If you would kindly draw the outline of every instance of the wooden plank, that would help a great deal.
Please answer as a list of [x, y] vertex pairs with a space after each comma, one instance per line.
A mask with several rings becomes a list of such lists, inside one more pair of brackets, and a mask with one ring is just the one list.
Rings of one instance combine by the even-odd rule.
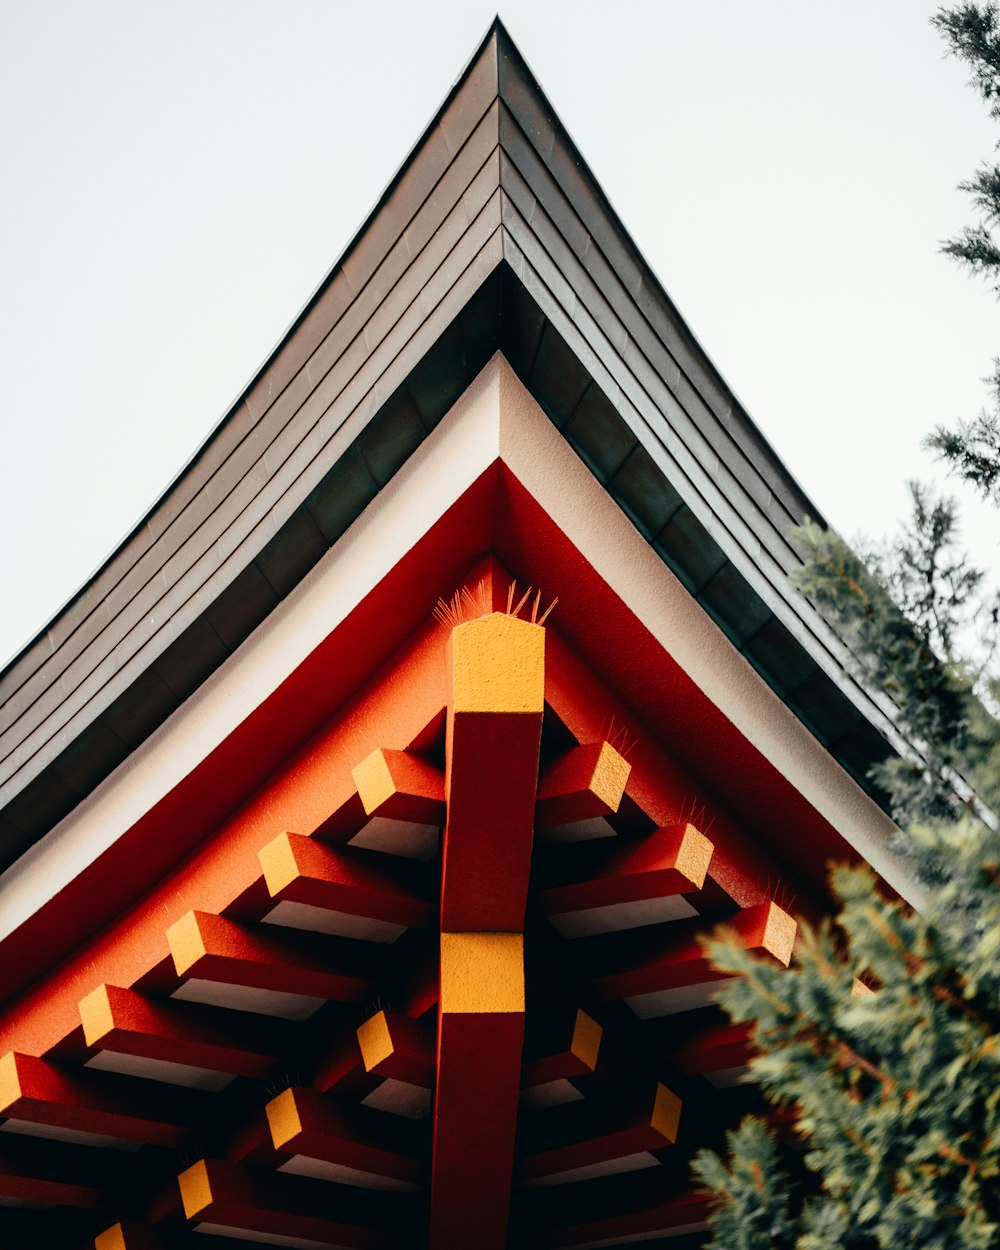
[[197, 1004], [155, 1000], [124, 987], [100, 985], [80, 1002], [79, 1010], [87, 1045], [97, 1050], [231, 1075], [267, 1079], [288, 1060], [294, 1039], [287, 1025]]
[[662, 1083], [656, 1083], [652, 1093], [616, 1118], [616, 1123], [603, 1126], [602, 1130], [575, 1141], [530, 1153], [520, 1161], [517, 1174], [520, 1183], [526, 1186], [551, 1185], [582, 1181], [658, 1164], [651, 1152], [673, 1145], [677, 1138], [682, 1106], [680, 1098]]
[[424, 1165], [417, 1157], [412, 1140], [405, 1142], [405, 1124], [365, 1109], [350, 1109], [339, 1105], [328, 1095], [312, 1089], [294, 1087], [284, 1091], [266, 1105], [265, 1111], [274, 1148], [287, 1158], [278, 1169], [287, 1174], [301, 1175], [367, 1188], [414, 1193], [425, 1186]]
[[69, 1070], [39, 1058], [9, 1051], [0, 1061], [0, 1115], [28, 1133], [33, 1125], [57, 1138], [60, 1131], [98, 1135], [113, 1139], [178, 1148], [190, 1140], [196, 1127], [205, 1123], [209, 1105], [197, 1096], [173, 1089], [169, 1094], [142, 1081], [107, 1073]]
[[226, 986], [308, 998], [361, 1003], [375, 991], [375, 964], [357, 944], [315, 934], [282, 932], [275, 926], [254, 926], [239, 924], [227, 918], [193, 910], [167, 930], [167, 939], [178, 976], [188, 982], [207, 982], [223, 988], [219, 991], [224, 999]]
[[[203, 1158], [181, 1173], [178, 1180], [185, 1216], [194, 1232], [266, 1240], [276, 1236], [297, 1238], [325, 1245], [352, 1247], [362, 1250], [382, 1250], [395, 1242], [384, 1227], [378, 1228], [378, 1208], [365, 1195], [342, 1185], [332, 1204], [326, 1187], [305, 1178], [258, 1171], [223, 1160]], [[378, 1204], [386, 1204], [387, 1195], [378, 1195]]]

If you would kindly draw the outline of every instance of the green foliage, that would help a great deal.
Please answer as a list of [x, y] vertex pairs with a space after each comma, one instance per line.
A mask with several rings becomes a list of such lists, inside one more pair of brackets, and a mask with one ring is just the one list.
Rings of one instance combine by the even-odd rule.
[[726, 1250], [767, 1250], [794, 1246], [795, 1224], [793, 1209], [798, 1200], [798, 1193], [785, 1168], [784, 1153], [773, 1135], [761, 1121], [748, 1116], [727, 1138], [731, 1163], [727, 1165], [711, 1151], [702, 1151], [693, 1162], [694, 1175], [714, 1193], [716, 1202], [714, 1226], [717, 1246]]
[[[949, 10], [941, 9], [932, 21], [944, 37], [950, 54], [964, 61], [972, 71], [971, 83], [988, 105], [992, 117], [1000, 122], [1000, 15], [996, 4], [965, 3]], [[1000, 360], [994, 360], [994, 373], [990, 381], [995, 411], [983, 413], [971, 422], [959, 422], [955, 428], [937, 427], [926, 443], [959, 476], [973, 485], [983, 496], [1000, 504]], [[945, 243], [942, 250], [976, 275], [985, 278], [1000, 296], [1000, 246], [991, 231], [1000, 224], [1000, 165], [984, 164], [959, 188], [969, 193], [982, 219]]]
[[[796, 1133], [781, 1141], [759, 1121], [747, 1120], [729, 1137], [730, 1163], [703, 1151], [695, 1164], [696, 1176], [711, 1189], [716, 1209], [712, 1250], [862, 1250], [915, 1245], [927, 1250], [996, 1247], [1000, 1233], [1000, 836], [970, 817], [951, 827], [921, 826], [916, 830], [918, 871], [930, 890], [923, 915], [879, 896], [869, 869], [835, 869], [832, 887], [842, 906], [838, 922], [802, 933], [795, 965], [788, 970], [757, 960], [736, 942], [716, 940], [709, 949], [716, 966], [740, 976], [723, 990], [723, 1003], [734, 1020], [755, 1022], [754, 1076], [777, 1104], [790, 1110]], [[874, 991], [857, 993], [855, 979], [863, 976]]]
[[[992, 117], [1000, 122], [1000, 20], [996, 3], [983, 5], [966, 3], [949, 10], [941, 9], [931, 21], [944, 37], [949, 53], [964, 61], [972, 71], [971, 83], [989, 106]], [[980, 167], [971, 180], [960, 184], [960, 188], [970, 194], [982, 218], [980, 222], [964, 229], [958, 237], [946, 243], [943, 250], [976, 273], [987, 278], [1000, 294], [1000, 249], [991, 233], [991, 227], [1000, 223], [1000, 167], [988, 163]]]
[[945, 39], [949, 52], [967, 63], [972, 71], [971, 83], [989, 105], [992, 116], [1000, 121], [1000, 28], [996, 3], [962, 3], [951, 9], [942, 9], [930, 20]]
[[[732, 1019], [754, 1023], [754, 1076], [783, 1115], [781, 1132], [750, 1118], [728, 1137], [729, 1160], [703, 1150], [694, 1163], [695, 1176], [709, 1189], [714, 1208], [712, 1250], [870, 1250], [915, 1246], [927, 1250], [983, 1250], [1000, 1245], [1000, 837], [993, 812], [1000, 812], [1000, 679], [992, 669], [1000, 600], [982, 601], [982, 575], [955, 553], [956, 506], [912, 485], [913, 516], [903, 536], [888, 551], [857, 554], [833, 533], [808, 524], [796, 536], [805, 560], [796, 584], [814, 599], [844, 637], [866, 680], [893, 701], [895, 722], [914, 748], [912, 759], [894, 757], [872, 770], [904, 832], [900, 841], [925, 892], [920, 913], [881, 895], [868, 868], [835, 868], [831, 885], [841, 907], [836, 921], [800, 930], [794, 966], [787, 970], [754, 958], [735, 940], [719, 938], [709, 948], [715, 966], [734, 976], [720, 996]], [[991, 381], [997, 409], [951, 431], [940, 426], [926, 442], [951, 470], [1000, 506], [1000, 360]], [[965, 3], [933, 18], [952, 52], [971, 66], [973, 83], [1000, 122], [1000, 13], [997, 5]], [[982, 217], [943, 249], [1000, 290], [1000, 165], [983, 165], [964, 186]], [[961, 658], [973, 634], [975, 660]]]
[[[955, 430], [939, 425], [925, 441], [926, 446], [938, 455], [955, 475], [971, 484], [986, 499], [1000, 506], [1000, 412], [984, 412], [970, 422], [959, 422]], [[996, 394], [1000, 396], [1000, 362], [995, 362], [995, 372], [990, 381]]]
[[913, 517], [910, 526], [889, 552], [867, 554], [863, 561], [836, 533], [808, 524], [793, 534], [805, 560], [794, 580], [827, 614], [856, 657], [864, 678], [895, 702], [898, 727], [917, 749], [912, 759], [892, 757], [873, 768], [872, 777], [889, 796], [892, 813], [899, 824], [959, 815], [969, 801], [970, 786], [989, 809], [1000, 800], [1000, 758], [997, 748], [1000, 727], [976, 694], [990, 691], [990, 678], [984, 667], [992, 651], [987, 643], [978, 666], [956, 656], [958, 642], [971, 628], [987, 640], [996, 624], [996, 604], [979, 604], [975, 596], [984, 575], [954, 553], [956, 516], [952, 500], [934, 500], [926, 490], [912, 483]]

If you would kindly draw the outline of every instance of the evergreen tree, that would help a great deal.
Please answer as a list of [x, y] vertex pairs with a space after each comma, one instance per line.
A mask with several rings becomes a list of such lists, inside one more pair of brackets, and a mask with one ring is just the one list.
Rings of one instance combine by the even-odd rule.
[[[859, 1250], [902, 1246], [933, 1250], [987, 1250], [1000, 1242], [1000, 835], [967, 816], [942, 837], [942, 829], [916, 828], [922, 877], [931, 885], [929, 903], [920, 914], [878, 895], [870, 870], [841, 868], [834, 872], [833, 886], [842, 908], [837, 922], [802, 934], [794, 967], [787, 970], [756, 961], [735, 943], [715, 942], [710, 950], [719, 967], [741, 976], [725, 990], [725, 1006], [735, 1021], [754, 1021], [759, 1057], [753, 1064], [755, 1077], [777, 1105], [790, 1109], [796, 1132], [783, 1138], [752, 1117], [728, 1136], [730, 1163], [705, 1150], [695, 1161], [695, 1174], [713, 1192], [716, 1208], [712, 1246], [720, 1250]], [[854, 981], [863, 974], [870, 989]]]
[[[836, 535], [811, 525], [798, 532], [805, 558], [799, 584], [843, 632], [865, 678], [895, 700], [898, 724], [915, 748], [913, 759], [892, 758], [872, 770], [903, 832], [900, 842], [925, 893], [919, 913], [882, 895], [866, 868], [834, 868], [831, 885], [841, 913], [815, 931], [803, 925], [792, 969], [761, 963], [723, 935], [709, 946], [717, 967], [738, 975], [719, 996], [734, 1020], [754, 1023], [754, 1077], [778, 1109], [780, 1131], [753, 1117], [728, 1136], [729, 1160], [703, 1150], [693, 1166], [715, 1203], [711, 1250], [858, 1250], [903, 1246], [940, 1250], [1000, 1247], [1000, 833], [994, 813], [1000, 811], [1000, 685], [993, 662], [999, 601], [982, 599], [982, 575], [955, 553], [955, 505], [913, 485], [913, 519], [891, 550], [857, 555]], [[1000, 506], [1000, 360], [992, 380], [997, 409], [953, 430], [938, 428], [927, 442], [952, 469]], [[975, 85], [1000, 121], [1000, 18], [996, 5], [963, 4], [934, 18], [951, 51], [971, 65]], [[1000, 246], [990, 232], [1000, 226], [1000, 166], [985, 166], [965, 185], [983, 216], [944, 249], [1000, 291]], [[961, 655], [970, 635], [979, 640], [973, 657]]]
[[[890, 549], [857, 555], [837, 534], [810, 523], [793, 534], [805, 561], [795, 580], [839, 630], [857, 661], [861, 679], [890, 695], [896, 705], [896, 723], [916, 749], [912, 759], [893, 756], [872, 768], [872, 778], [888, 796], [892, 816], [904, 828], [918, 821], [958, 819], [967, 808], [985, 814], [1000, 809], [1000, 752], [997, 721], [988, 708], [1000, 705], [1000, 684], [995, 667], [1000, 598], [982, 593], [983, 573], [955, 552], [957, 519], [954, 500], [933, 498], [927, 489], [911, 482], [913, 513], [909, 527]], [[974, 636], [978, 644], [976, 657], [962, 657], [961, 644]]]
[[[969, 422], [960, 422], [953, 428], [938, 426], [926, 442], [957, 475], [973, 484], [985, 497], [1000, 505], [1000, 358], [989, 380], [994, 408]], [[945, 38], [949, 52], [966, 62], [972, 71], [971, 82], [989, 106], [991, 116], [1000, 122], [1000, 18], [996, 4], [966, 4], [940, 12], [931, 20]], [[981, 219], [944, 244], [943, 250], [972, 272], [988, 281], [1000, 297], [1000, 247], [993, 231], [1000, 226], [1000, 164], [984, 164], [960, 188], [971, 195]]]

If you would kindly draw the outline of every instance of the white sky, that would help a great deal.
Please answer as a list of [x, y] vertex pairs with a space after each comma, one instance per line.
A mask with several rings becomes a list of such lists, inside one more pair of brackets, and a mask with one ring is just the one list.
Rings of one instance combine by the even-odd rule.
[[[396, 3], [337, 0], [0, 0], [0, 663], [27, 642], [117, 545], [226, 412], [358, 227], [478, 44], [495, 11], [477, 0]], [[959, 63], [945, 58], [925, 0], [570, 0], [509, 0], [500, 15], [629, 229], [700, 340], [804, 488], [843, 532], [887, 533], [906, 509], [904, 480], [934, 472], [919, 439], [938, 421], [978, 413], [1000, 337], [1000, 308], [988, 292], [938, 253], [938, 244], [972, 218], [967, 198], [955, 190], [1000, 138]], [[998, 515], [982, 507], [965, 524], [981, 563], [995, 563]]]

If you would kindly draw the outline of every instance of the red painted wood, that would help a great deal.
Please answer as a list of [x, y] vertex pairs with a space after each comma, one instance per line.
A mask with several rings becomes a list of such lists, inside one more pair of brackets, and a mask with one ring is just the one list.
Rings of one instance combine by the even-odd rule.
[[[612, 804], [592, 788], [592, 780], [606, 744], [599, 742], [579, 746], [552, 762], [540, 775], [535, 812], [535, 828], [541, 830], [568, 823], [602, 817], [617, 811], [619, 802]], [[622, 770], [626, 775], [630, 769], [626, 764]]]
[[650, 1236], [659, 1233], [665, 1237], [676, 1236], [684, 1230], [696, 1231], [705, 1227], [710, 1213], [709, 1202], [699, 1193], [683, 1193], [667, 1198], [656, 1205], [541, 1233], [528, 1244], [537, 1250], [572, 1250], [576, 1248], [643, 1235]]
[[399, 881], [401, 872], [394, 872], [384, 856], [349, 847], [330, 848], [309, 837], [285, 833], [260, 850], [259, 857], [271, 897], [404, 926], [430, 927], [436, 924], [437, 901], [422, 897]]
[[164, 1091], [152, 1083], [102, 1072], [68, 1071], [44, 1060], [12, 1052], [0, 1059], [0, 1098], [6, 1099], [0, 1107], [2, 1117], [59, 1129], [66, 1129], [161, 1146], [180, 1147], [190, 1139], [196, 1124], [206, 1121], [209, 1109], [207, 1098], [182, 1090]]
[[486, 716], [472, 713], [450, 719], [448, 821], [445, 832], [442, 878], [441, 927], [448, 932], [486, 931], [513, 932], [523, 931], [532, 846], [534, 799], [537, 777], [541, 716]]
[[444, 1016], [439, 1027], [438, 1076], [435, 1106], [430, 1247], [434, 1250], [464, 1250], [471, 1245], [480, 1250], [501, 1250], [506, 1247], [524, 1026], [523, 1013], [480, 1013]]
[[385, 1198], [346, 1190], [333, 1211], [325, 1190], [304, 1178], [264, 1172], [222, 1160], [208, 1159], [194, 1165], [179, 1177], [185, 1213], [193, 1229], [202, 1224], [222, 1226], [247, 1233], [267, 1234], [313, 1240], [323, 1245], [345, 1245], [364, 1250], [380, 1250], [395, 1242], [385, 1229], [377, 1227], [378, 1203], [385, 1203]]
[[277, 926], [243, 925], [225, 918], [198, 911], [189, 913], [171, 929], [168, 935], [179, 976], [230, 985], [315, 997], [344, 1002], [362, 1002], [375, 991], [375, 966], [357, 944], [323, 936], [284, 930]]
[[94, 1019], [98, 1027], [86, 1037], [93, 1048], [265, 1080], [287, 1062], [293, 1039], [290, 1027], [283, 1023], [199, 1004], [154, 1000], [127, 988], [107, 985], [96, 989], [80, 1009], [85, 1020]]
[[[401, 1126], [385, 1121], [384, 1113], [365, 1111], [342, 1107], [328, 1095], [312, 1089], [292, 1087], [267, 1104], [266, 1112], [274, 1147], [284, 1156], [296, 1156], [356, 1172], [363, 1172], [381, 1180], [384, 1188], [421, 1188], [425, 1182], [424, 1166], [413, 1153], [387, 1147], [387, 1140], [404, 1138]], [[351, 1174], [343, 1174], [343, 1183], [352, 1184]], [[378, 1182], [373, 1180], [372, 1187], [379, 1188]]]
[[[548, 915], [698, 892], [704, 880], [684, 858], [686, 826], [679, 825], [658, 829], [646, 837], [621, 845], [610, 839], [572, 849], [552, 861], [552, 870], [545, 878], [545, 886], [534, 894], [533, 903], [543, 915]], [[706, 862], [711, 856], [710, 846], [704, 850]]]

